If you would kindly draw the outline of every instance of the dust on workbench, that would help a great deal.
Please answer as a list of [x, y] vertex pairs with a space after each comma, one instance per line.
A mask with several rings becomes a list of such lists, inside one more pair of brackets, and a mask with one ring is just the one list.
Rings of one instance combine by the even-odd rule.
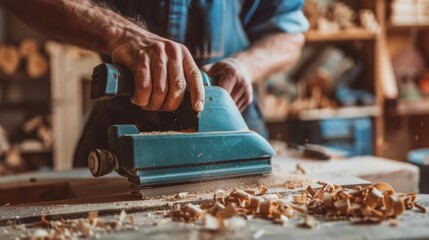
[[[397, 193], [389, 184], [379, 183], [366, 186], [359, 186], [352, 188], [344, 188], [335, 184], [324, 182], [318, 182], [321, 188], [314, 188], [309, 185], [306, 190], [298, 193], [283, 193], [271, 192], [267, 186], [261, 185], [257, 188], [240, 189], [236, 188], [229, 193], [221, 189], [214, 191], [211, 201], [199, 203], [188, 203], [171, 205], [162, 210], [151, 212], [154, 216], [150, 224], [158, 226], [172, 221], [183, 222], [198, 230], [217, 232], [222, 231], [236, 231], [245, 227], [249, 219], [257, 218], [266, 219], [277, 225], [295, 224], [303, 228], [313, 229], [318, 226], [319, 221], [348, 220], [350, 224], [361, 223], [377, 224], [387, 220], [392, 227], [400, 224], [395, 220], [407, 210], [415, 209], [426, 214], [426, 208], [415, 202], [416, 198], [416, 193]], [[122, 211], [118, 217], [111, 217], [100, 218], [96, 212], [90, 212], [87, 218], [81, 219], [50, 221], [43, 215], [37, 223], [26, 225], [16, 225], [13, 230], [18, 231], [18, 239], [61, 239], [96, 238], [109, 233], [121, 231], [133, 231], [145, 225], [137, 218]], [[193, 194], [183, 193], [175, 194], [173, 199], [185, 199]], [[256, 232], [255, 234], [264, 234]]]

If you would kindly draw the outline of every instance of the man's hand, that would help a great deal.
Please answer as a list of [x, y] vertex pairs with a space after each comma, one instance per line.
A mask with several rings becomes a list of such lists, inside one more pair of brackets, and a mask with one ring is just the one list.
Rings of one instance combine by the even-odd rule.
[[233, 58], [226, 58], [221, 61], [216, 63], [203, 66], [203, 70], [207, 72], [209, 76], [217, 79], [218, 81], [217, 85], [225, 89], [229, 93], [236, 104], [239, 110], [242, 111], [253, 101], [253, 89], [250, 75], [246, 68], [236, 60]]
[[191, 99], [194, 110], [198, 112], [202, 111], [204, 106], [204, 89], [201, 74], [190, 53], [185, 46], [163, 38], [142, 29], [131, 33], [127, 33], [116, 41], [112, 43], [111, 52], [113, 63], [122, 65], [131, 69], [135, 76], [135, 92], [131, 101], [146, 110], [155, 111], [173, 111], [177, 109], [183, 99], [187, 83], [191, 94]]
[[256, 41], [247, 49], [217, 63], [204, 66], [203, 68], [211, 77], [218, 78], [218, 85], [227, 90], [231, 95], [241, 112], [253, 101], [253, 94], [252, 83], [258, 83], [263, 81], [273, 74], [289, 69], [300, 55], [302, 47], [304, 43], [304, 37], [302, 33], [297, 34], [279, 33], [274, 33], [266, 36]]

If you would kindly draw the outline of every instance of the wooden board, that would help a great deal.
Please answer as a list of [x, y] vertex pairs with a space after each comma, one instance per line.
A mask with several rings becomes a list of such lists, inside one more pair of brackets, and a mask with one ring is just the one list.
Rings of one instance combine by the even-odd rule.
[[[112, 232], [106, 235], [101, 235], [99, 239], [119, 240], [128, 239], [177, 239], [181, 240], [196, 239], [258, 239], [257, 236], [261, 235], [259, 239], [327, 239], [340, 239], [344, 240], [353, 239], [429, 239], [429, 213], [424, 214], [414, 211], [409, 211], [398, 219], [399, 224], [395, 227], [390, 226], [388, 222], [377, 224], [352, 224], [347, 221], [321, 221], [317, 228], [313, 229], [298, 228], [298, 224], [303, 220], [299, 217], [291, 220], [284, 226], [275, 225], [270, 221], [262, 219], [253, 219], [247, 220], [245, 226], [234, 231], [213, 232], [201, 229], [200, 225], [173, 222], [158, 214], [150, 209], [143, 211], [133, 213], [128, 212], [128, 214], [133, 216], [138, 227], [134, 230]], [[6, 226], [0, 227], [0, 239], [13, 239], [21, 235], [20, 227]], [[418, 202], [424, 206], [429, 207], [429, 195], [418, 195]], [[117, 215], [102, 218], [109, 219], [118, 219]]]
[[[345, 186], [364, 185], [370, 182], [355, 177], [337, 176], [330, 174], [321, 174], [305, 175], [295, 174], [295, 166], [285, 165], [285, 158], [274, 158], [273, 163], [273, 174], [266, 176], [257, 176], [171, 186], [160, 188], [146, 189], [142, 190], [143, 199], [130, 195], [131, 187], [125, 178], [115, 175], [99, 178], [92, 178], [86, 169], [75, 170], [71, 171], [19, 176], [0, 179], [0, 192], [6, 193], [12, 189], [18, 188], [12, 196], [8, 197], [9, 200], [21, 199], [25, 202], [28, 192], [20, 194], [19, 188], [28, 190], [33, 187], [37, 195], [27, 199], [27, 204], [16, 205], [11, 200], [10, 205], [0, 207], [0, 225], [11, 223], [26, 223], [39, 220], [41, 215], [47, 215], [50, 219], [85, 217], [89, 211], [97, 211], [102, 215], [115, 214], [124, 209], [131, 212], [161, 209], [171, 205], [192, 202], [203, 202], [211, 199], [213, 191], [220, 188], [230, 191], [234, 188], [256, 188], [261, 184], [268, 186], [272, 192], [286, 193], [299, 191], [304, 189], [309, 185], [318, 187], [317, 180], [331, 182]], [[199, 193], [190, 195], [185, 199], [175, 199], [174, 194], [180, 192]], [[56, 197], [50, 201], [46, 201], [45, 196], [51, 194]], [[53, 188], [52, 192], [45, 186], [52, 184]], [[42, 201], [35, 201], [36, 196], [42, 197]], [[64, 197], [61, 201], [58, 197], [62, 193]], [[9, 202], [0, 202], [1, 206]], [[4, 201], [1, 197], [0, 201]]]
[[[347, 221], [321, 221], [318, 228], [310, 230], [296, 227], [303, 220], [299, 217], [290, 220], [285, 226], [274, 225], [271, 221], [260, 219], [251, 219], [246, 221], [246, 226], [235, 231], [215, 232], [201, 229], [201, 225], [172, 222], [156, 212], [160, 209], [166, 209], [176, 204], [199, 203], [212, 200], [212, 193], [207, 193], [210, 189], [219, 187], [228, 188], [232, 186], [241, 187], [262, 183], [271, 184], [269, 192], [291, 193], [301, 191], [302, 187], [291, 189], [281, 186], [286, 181], [296, 180], [305, 182], [310, 181], [313, 186], [317, 186], [315, 180], [323, 180], [343, 185], [367, 184], [368, 182], [355, 178], [342, 176], [339, 174], [324, 174], [296, 175], [294, 165], [289, 162], [285, 162], [285, 158], [276, 158], [273, 162], [274, 173], [270, 176], [227, 180], [168, 187], [164, 189], [150, 189], [149, 193], [176, 192], [186, 189], [190, 192], [194, 190], [204, 192], [199, 194], [189, 194], [183, 198], [177, 198], [173, 195], [168, 195], [157, 197], [147, 197], [143, 199], [133, 198], [129, 192], [129, 183], [123, 178], [114, 175], [97, 179], [91, 178], [87, 170], [80, 170], [58, 173], [27, 175], [14, 177], [15, 181], [9, 178], [0, 178], [0, 190], [15, 186], [25, 186], [29, 184], [36, 186], [43, 186], [50, 182], [62, 184], [66, 182], [72, 198], [64, 200], [30, 203], [20, 205], [0, 206], [0, 239], [13, 239], [23, 232], [14, 224], [38, 222], [42, 214], [46, 214], [48, 219], [73, 218], [86, 218], [89, 211], [97, 211], [105, 219], [117, 219], [120, 211], [125, 210], [134, 217], [137, 226], [135, 230], [112, 232], [106, 235], [102, 235], [99, 239], [163, 239], [167, 238], [182, 239], [199, 239], [203, 238], [232, 239], [254, 239], [258, 236], [262, 239], [359, 239], [425, 238], [429, 236], [429, 219], [427, 214], [410, 211], [400, 217], [398, 227], [391, 227], [387, 222], [377, 225], [358, 225], [352, 224]], [[419, 195], [418, 202], [429, 207], [429, 195]], [[28, 179], [38, 177], [35, 182]]]

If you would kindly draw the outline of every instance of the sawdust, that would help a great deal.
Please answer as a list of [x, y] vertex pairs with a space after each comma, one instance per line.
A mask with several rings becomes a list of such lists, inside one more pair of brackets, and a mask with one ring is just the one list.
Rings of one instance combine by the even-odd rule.
[[97, 212], [89, 212], [87, 219], [82, 219], [51, 221], [47, 220], [45, 215], [42, 215], [40, 221], [36, 223], [28, 228], [24, 225], [19, 225], [24, 233], [19, 239], [34, 240], [46, 240], [67, 239], [90, 238], [98, 238], [102, 235], [108, 233], [121, 230], [136, 230], [137, 227], [133, 216], [129, 216], [127, 221], [127, 215], [125, 211], [121, 211], [117, 220], [111, 221], [104, 221], [103, 219], [99, 218]]
[[185, 129], [178, 131], [161, 131], [143, 132], [138, 133], [141, 135], [171, 135], [178, 134], [193, 133], [197, 133], [197, 130], [194, 128], [188, 128], [190, 129]]

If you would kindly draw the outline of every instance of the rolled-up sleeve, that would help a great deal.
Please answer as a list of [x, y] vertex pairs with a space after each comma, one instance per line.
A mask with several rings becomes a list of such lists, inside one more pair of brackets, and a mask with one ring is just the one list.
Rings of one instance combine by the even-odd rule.
[[304, 0], [261, 0], [257, 1], [251, 1], [251, 4], [248, 4], [249, 7], [242, 12], [242, 19], [244, 28], [250, 40], [253, 41], [257, 40], [269, 34], [280, 32], [293, 33], [298, 33], [305, 32], [309, 26], [308, 22], [302, 11]]

